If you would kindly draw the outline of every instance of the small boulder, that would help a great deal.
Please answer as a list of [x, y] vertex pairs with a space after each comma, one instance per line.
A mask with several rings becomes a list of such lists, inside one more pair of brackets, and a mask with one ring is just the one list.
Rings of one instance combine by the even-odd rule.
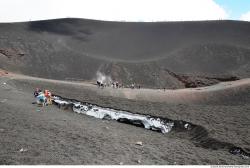
[[21, 152], [25, 152], [29, 150], [22, 148], [18, 151]]
[[189, 125], [188, 123], [187, 123], [183, 126], [187, 129]]
[[138, 141], [134, 144], [141, 146], [143, 145], [142, 141]]

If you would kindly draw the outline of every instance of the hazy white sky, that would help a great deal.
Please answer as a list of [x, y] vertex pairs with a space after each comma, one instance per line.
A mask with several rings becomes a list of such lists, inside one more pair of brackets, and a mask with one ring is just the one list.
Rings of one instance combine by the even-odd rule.
[[[187, 20], [206, 20], [229, 19], [231, 18], [227, 11], [213, 0], [0, 0], [0, 4], [1, 8], [0, 13], [0, 22], [5, 22], [37, 20], [70, 17], [85, 18], [102, 20], [125, 21], [164, 21]], [[250, 9], [248, 13], [242, 13], [242, 16], [238, 19], [246, 20], [250, 20]]]

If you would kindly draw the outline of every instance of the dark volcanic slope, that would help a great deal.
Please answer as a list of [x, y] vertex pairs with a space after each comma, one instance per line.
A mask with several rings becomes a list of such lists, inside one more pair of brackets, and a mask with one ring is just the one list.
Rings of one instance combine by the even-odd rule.
[[228, 21], [181, 22], [149, 23], [133, 23], [109, 22], [79, 19], [56, 19], [58, 20], [39, 21], [24, 23], [10, 23], [0, 24], [0, 68], [29, 75], [48, 78], [60, 79], [83, 80], [90, 80], [95, 79], [98, 70], [125, 84], [138, 83], [145, 87], [161, 87], [172, 88], [195, 87], [213, 84], [221, 81], [234, 80], [238, 78], [245, 78], [250, 76], [250, 22]]

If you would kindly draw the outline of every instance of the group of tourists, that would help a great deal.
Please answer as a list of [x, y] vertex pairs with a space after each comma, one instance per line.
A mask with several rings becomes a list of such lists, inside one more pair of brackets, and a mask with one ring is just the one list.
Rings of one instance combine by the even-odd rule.
[[[101, 89], [108, 87], [112, 86], [111, 87], [116, 89], [121, 88], [125, 88], [125, 86], [121, 83], [120, 83], [117, 81], [112, 82], [111, 80], [111, 82], [107, 84], [97, 80], [96, 84], [98, 87], [99, 88], [103, 88]], [[126, 88], [136, 89], [140, 89], [141, 87], [142, 86], [138, 84], [137, 86], [135, 83], [130, 84], [132, 85], [127, 85]]]
[[97, 81], [96, 83], [99, 88], [103, 88], [112, 86], [112, 88], [122, 88], [122, 86], [123, 85], [119, 84], [119, 82], [115, 81], [117, 82], [111, 82], [107, 84], [100, 81]]
[[130, 86], [131, 89], [140, 89], [141, 87], [142, 86], [138, 84], [137, 86], [135, 83], [132, 83]]
[[37, 88], [36, 89], [34, 92], [34, 97], [36, 98], [36, 102], [38, 105], [45, 106], [51, 104], [52, 104], [52, 95], [50, 91], [48, 90], [46, 90], [42, 91], [41, 89]]
[[116, 82], [112, 82], [112, 87], [115, 88], [122, 88], [123, 87], [121, 83], [120, 85], [119, 82], [115, 81]]

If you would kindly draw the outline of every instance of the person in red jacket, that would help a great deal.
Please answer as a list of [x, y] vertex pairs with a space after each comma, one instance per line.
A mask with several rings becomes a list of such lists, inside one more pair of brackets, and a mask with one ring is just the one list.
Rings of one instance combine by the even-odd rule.
[[52, 104], [52, 95], [50, 91], [49, 90], [45, 90], [44, 93], [45, 96], [47, 101], [46, 103], [48, 104]]

